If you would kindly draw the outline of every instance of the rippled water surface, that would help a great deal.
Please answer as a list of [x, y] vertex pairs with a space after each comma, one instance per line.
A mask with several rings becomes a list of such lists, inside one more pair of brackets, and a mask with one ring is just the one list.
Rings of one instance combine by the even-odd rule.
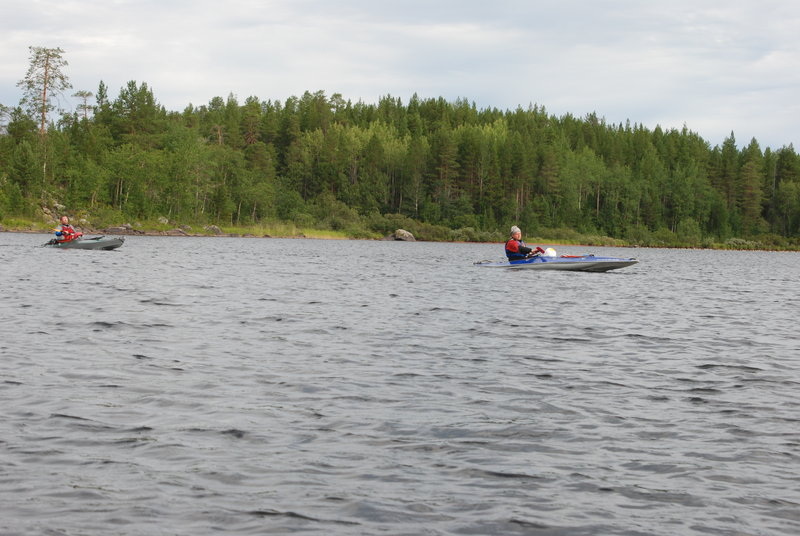
[[121, 250], [106, 252], [40, 249], [47, 236], [0, 233], [0, 535], [43, 535], [379, 534], [606, 535], [795, 535], [800, 533], [800, 347], [798, 340], [800, 254], [794, 253], [690, 251], [559, 247], [559, 252], [639, 257], [641, 264], [605, 274], [498, 270], [472, 266], [473, 261], [502, 257], [502, 245], [213, 238], [129, 237]]

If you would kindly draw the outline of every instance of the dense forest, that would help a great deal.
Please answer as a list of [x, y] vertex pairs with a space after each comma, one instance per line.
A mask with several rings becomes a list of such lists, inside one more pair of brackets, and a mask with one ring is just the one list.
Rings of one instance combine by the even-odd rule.
[[792, 146], [763, 150], [755, 139], [739, 150], [733, 134], [713, 149], [699, 134], [686, 130], [649, 129], [641, 124], [610, 124], [596, 115], [555, 117], [538, 104], [513, 110], [479, 109], [465, 100], [381, 98], [376, 104], [354, 103], [338, 94], [308, 93], [281, 101], [216, 97], [202, 106], [189, 105], [181, 112], [165, 110], [146, 83], [129, 82], [113, 99], [102, 81], [95, 94], [85, 91], [74, 93], [83, 100], [75, 112], [61, 112], [56, 120], [37, 116], [35, 106], [0, 107], [0, 220], [40, 217], [42, 208], [63, 205], [68, 213], [110, 223], [162, 220], [254, 228], [273, 222], [291, 222], [299, 228], [333, 229], [355, 237], [378, 236], [402, 226], [429, 240], [499, 240], [513, 223], [521, 226], [528, 236], [568, 237], [572, 234], [612, 238], [643, 245], [757, 244], [770, 247], [800, 246], [800, 159]]

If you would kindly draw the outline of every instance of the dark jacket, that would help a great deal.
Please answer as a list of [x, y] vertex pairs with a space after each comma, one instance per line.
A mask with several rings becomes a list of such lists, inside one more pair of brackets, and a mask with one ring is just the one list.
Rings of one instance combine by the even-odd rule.
[[526, 258], [533, 250], [525, 245], [522, 240], [515, 240], [514, 238], [510, 238], [506, 243], [505, 248], [506, 254], [509, 261], [514, 260], [518, 260]]

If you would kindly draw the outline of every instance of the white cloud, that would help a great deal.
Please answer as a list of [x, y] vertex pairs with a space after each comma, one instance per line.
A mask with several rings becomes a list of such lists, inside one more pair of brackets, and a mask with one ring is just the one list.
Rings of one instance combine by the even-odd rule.
[[94, 90], [102, 79], [112, 95], [130, 80], [148, 83], [158, 100], [172, 110], [206, 103], [215, 96], [256, 97], [273, 100], [318, 90], [372, 102], [387, 93], [406, 100], [416, 91], [421, 97], [468, 98], [482, 107], [511, 108], [536, 102], [552, 113], [582, 115], [593, 111], [614, 123], [628, 120], [650, 127], [680, 128], [685, 124], [715, 145], [733, 131], [741, 144], [753, 137], [774, 148], [798, 141], [798, 110], [795, 100], [800, 88], [800, 45], [795, 35], [800, 19], [800, 5], [769, 0], [762, 2], [703, 0], [660, 3], [630, 0], [590, 1], [455, 1], [387, 3], [368, 1], [277, 0], [185, 1], [13, 0], [4, 2], [4, 15], [0, 22], [0, 104], [13, 105], [20, 99], [16, 83], [27, 71], [28, 45], [63, 47], [74, 88]]

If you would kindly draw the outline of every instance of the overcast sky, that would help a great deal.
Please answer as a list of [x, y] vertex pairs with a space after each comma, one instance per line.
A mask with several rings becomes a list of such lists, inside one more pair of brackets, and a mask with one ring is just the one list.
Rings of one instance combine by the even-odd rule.
[[[415, 92], [422, 98], [468, 99], [480, 108], [512, 109], [533, 104], [543, 105], [550, 114], [584, 116], [592, 111], [610, 123], [639, 123], [650, 129], [686, 127], [717, 146], [733, 131], [740, 148], [755, 137], [763, 148], [800, 143], [800, 2], [777, 0], [553, 0], [409, 0], [388, 2], [369, 0], [0, 0], [0, 104], [15, 106], [22, 96], [17, 84], [29, 66], [29, 46], [62, 47], [73, 90], [95, 91], [104, 80], [112, 100], [129, 80], [147, 83], [160, 103], [172, 111], [208, 103], [213, 97], [235, 95], [242, 104], [248, 96], [281, 101], [307, 90], [341, 94], [352, 101], [374, 102], [390, 94], [406, 103]], [[67, 98], [63, 104], [73, 108], [78, 100]]]

